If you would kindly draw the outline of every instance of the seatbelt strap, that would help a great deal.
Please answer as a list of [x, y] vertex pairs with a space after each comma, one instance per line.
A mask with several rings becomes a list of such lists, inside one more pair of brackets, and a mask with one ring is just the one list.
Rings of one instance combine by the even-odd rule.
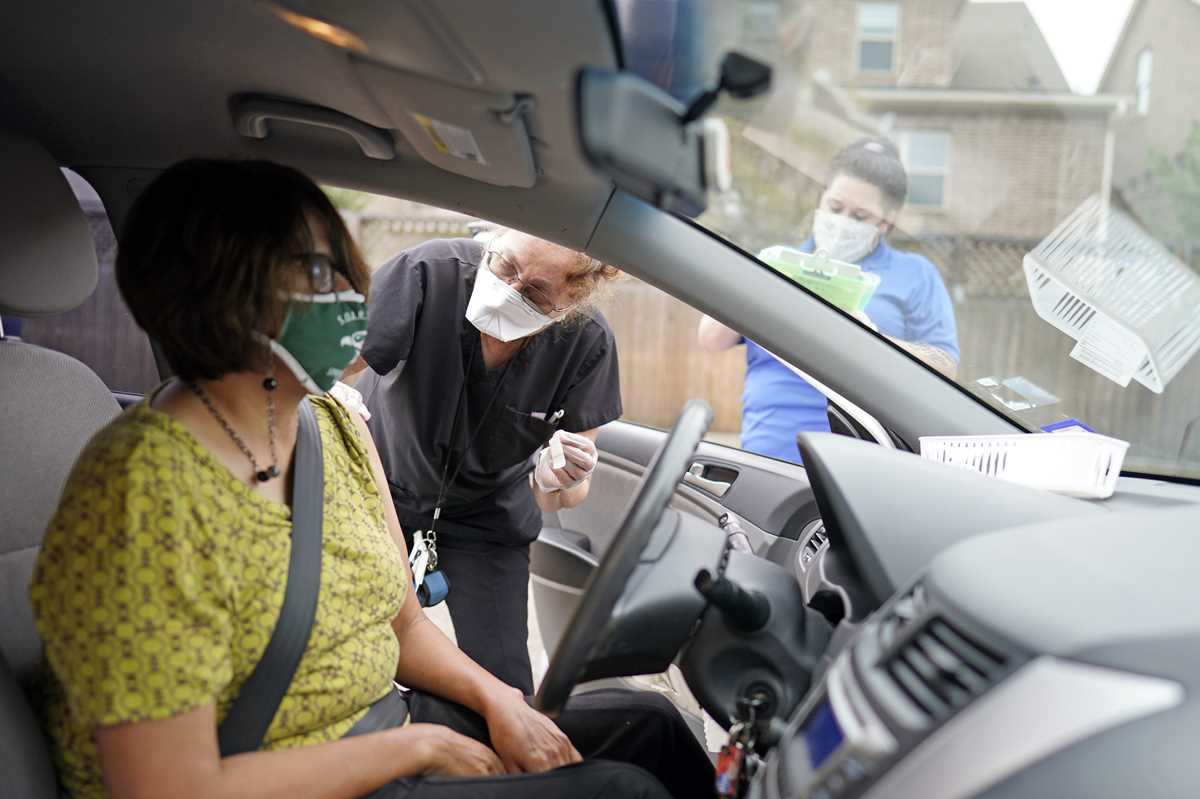
[[402, 726], [408, 718], [409, 712], [405, 695], [394, 684], [385, 696], [371, 705], [366, 714], [345, 733], [342, 737], [350, 737], [394, 728]]
[[306, 399], [299, 405], [299, 421], [292, 486], [292, 506], [293, 528], [287, 581], [280, 614], [262, 657], [236, 697], [228, 714], [217, 729], [221, 757], [258, 750], [291, 682], [309, 640], [315, 616], [320, 585], [324, 480], [320, 432], [312, 404]]

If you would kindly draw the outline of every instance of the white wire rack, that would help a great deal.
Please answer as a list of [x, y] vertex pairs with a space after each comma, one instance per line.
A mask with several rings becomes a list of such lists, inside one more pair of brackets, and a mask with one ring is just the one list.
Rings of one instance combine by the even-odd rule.
[[1024, 259], [1024, 270], [1033, 305], [1039, 316], [1078, 342], [1070, 355], [1125, 387], [1132, 378], [1158, 394], [1200, 348], [1200, 277], [1127, 215], [1092, 196], [1079, 207]]
[[1025, 486], [1081, 497], [1102, 499], [1112, 496], [1128, 446], [1127, 442], [1095, 433], [1049, 433], [980, 436], [920, 437], [920, 455], [926, 459], [967, 469]]

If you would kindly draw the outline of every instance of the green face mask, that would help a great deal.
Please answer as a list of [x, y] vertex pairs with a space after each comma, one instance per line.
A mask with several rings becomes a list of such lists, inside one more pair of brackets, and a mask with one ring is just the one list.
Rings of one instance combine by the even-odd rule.
[[279, 356], [308, 390], [315, 393], [325, 393], [336, 383], [346, 368], [358, 355], [366, 338], [368, 313], [365, 298], [356, 292], [344, 291], [335, 293], [291, 295], [285, 319], [278, 337], [270, 342], [271, 350]]

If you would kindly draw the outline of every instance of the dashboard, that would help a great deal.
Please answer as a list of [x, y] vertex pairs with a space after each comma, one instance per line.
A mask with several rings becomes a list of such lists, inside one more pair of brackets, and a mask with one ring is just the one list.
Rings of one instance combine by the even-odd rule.
[[1124, 478], [1120, 494], [1107, 504], [1071, 500], [952, 471], [905, 456], [823, 438], [803, 452], [822, 516], [803, 527], [789, 564], [807, 604], [830, 592], [844, 592], [847, 612], [809, 691], [788, 718], [785, 731], [753, 783], [750, 796], [765, 799], [884, 797], [1191, 796], [1200, 782], [1200, 763], [1187, 743], [1200, 737], [1200, 703], [1191, 699], [1200, 685], [1200, 585], [1193, 575], [1200, 558], [1200, 491], [1188, 486], [1167, 486]]

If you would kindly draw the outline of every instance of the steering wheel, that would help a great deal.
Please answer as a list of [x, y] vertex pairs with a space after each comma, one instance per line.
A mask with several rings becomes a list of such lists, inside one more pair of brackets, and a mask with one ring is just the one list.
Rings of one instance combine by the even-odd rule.
[[631, 575], [637, 566], [650, 538], [666, 509], [713, 417], [712, 409], [704, 401], [692, 400], [687, 403], [662, 446], [651, 461], [641, 486], [595, 572], [589, 580], [585, 593], [576, 609], [554, 654], [534, 701], [536, 708], [552, 716], [560, 711], [587, 667]]

